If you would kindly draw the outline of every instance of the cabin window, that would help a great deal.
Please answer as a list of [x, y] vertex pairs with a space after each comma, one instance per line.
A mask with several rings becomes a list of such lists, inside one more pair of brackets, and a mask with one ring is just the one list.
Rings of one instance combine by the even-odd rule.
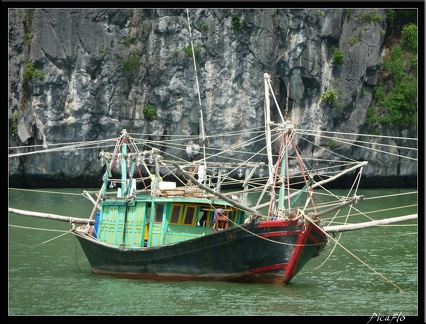
[[208, 211], [207, 226], [210, 227], [212, 226], [212, 224], [214, 216], [214, 211], [210, 211], [209, 213]]
[[163, 219], [164, 205], [165, 204], [156, 204], [155, 211], [155, 222], [161, 223]]
[[185, 217], [184, 220], [184, 224], [189, 225], [189, 224], [193, 224], [195, 217], [195, 207], [188, 206], [186, 209]]
[[199, 214], [198, 219], [199, 219], [197, 224], [198, 226], [202, 226], [204, 227], [209, 226], [208, 224], [209, 216], [209, 212], [206, 210], [202, 211], [200, 211]]
[[175, 224], [179, 223], [179, 219], [181, 212], [181, 205], [174, 205], [173, 204], [171, 217], [169, 223], [175, 223]]

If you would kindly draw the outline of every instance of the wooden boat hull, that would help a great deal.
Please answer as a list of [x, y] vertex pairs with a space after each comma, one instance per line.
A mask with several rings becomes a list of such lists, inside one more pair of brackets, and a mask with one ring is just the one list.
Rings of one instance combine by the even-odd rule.
[[162, 281], [218, 281], [279, 284], [287, 284], [303, 267], [309, 260], [318, 255], [327, 243], [326, 235], [313, 224], [295, 220], [275, 220], [255, 222], [234, 227], [180, 242], [167, 244], [162, 246], [137, 248], [116, 247], [100, 242], [87, 234], [77, 231], [75, 233], [84, 251], [94, 273], [111, 275], [123, 278], [144, 279]]

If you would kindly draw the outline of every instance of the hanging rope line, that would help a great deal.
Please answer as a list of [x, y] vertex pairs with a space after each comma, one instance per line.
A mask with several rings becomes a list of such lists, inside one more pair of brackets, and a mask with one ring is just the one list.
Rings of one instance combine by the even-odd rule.
[[357, 256], [355, 254], [345, 247], [337, 240], [321, 229], [317, 224], [313, 222], [308, 218], [310, 222], [325, 234], [330, 239], [337, 245], [338, 245], [344, 250], [358, 261], [369, 269], [373, 272], [398, 289], [403, 292], [407, 295], [411, 296], [411, 294], [402, 288], [397, 285], [382, 274], [366, 263]]

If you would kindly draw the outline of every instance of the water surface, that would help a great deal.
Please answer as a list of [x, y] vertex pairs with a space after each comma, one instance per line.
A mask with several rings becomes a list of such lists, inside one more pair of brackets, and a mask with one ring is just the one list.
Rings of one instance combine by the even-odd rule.
[[[70, 225], [63, 222], [9, 214], [8, 275], [8, 312], [9, 316], [26, 315], [168, 315], [285, 316], [367, 316], [360, 321], [365, 324], [373, 314], [412, 316], [418, 316], [418, 249], [417, 220], [384, 227], [343, 233], [339, 241], [341, 245], [333, 249], [334, 244], [330, 244], [322, 254], [308, 263], [302, 271], [286, 286], [262, 285], [209, 282], [161, 282], [121, 279], [93, 274], [76, 238], [69, 233]], [[87, 218], [92, 209], [92, 203], [80, 196], [83, 190], [73, 189], [74, 195], [61, 195], [71, 189], [53, 189], [57, 194], [9, 190], [9, 207]], [[379, 196], [392, 192], [399, 193], [414, 189], [369, 189], [362, 192], [368, 197]], [[390, 208], [389, 201], [366, 201], [362, 208], [368, 210]], [[406, 210], [387, 211], [376, 217], [381, 218], [417, 213], [417, 207]], [[393, 198], [394, 204], [416, 204], [416, 196]]]

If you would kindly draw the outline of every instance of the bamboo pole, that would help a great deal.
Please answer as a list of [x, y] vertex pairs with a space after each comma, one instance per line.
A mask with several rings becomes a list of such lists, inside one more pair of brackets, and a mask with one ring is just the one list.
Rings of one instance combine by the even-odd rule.
[[347, 231], [363, 229], [377, 226], [406, 221], [409, 220], [417, 219], [417, 214], [411, 214], [413, 215], [409, 215], [403, 216], [390, 218], [379, 220], [360, 223], [356, 224], [352, 224], [332, 226], [324, 226], [323, 230], [328, 233], [335, 233]]
[[326, 210], [320, 211], [322, 212], [308, 213], [308, 217], [309, 216], [314, 219], [320, 216], [325, 215], [334, 211], [342, 208], [356, 203], [360, 200], [362, 200], [364, 199], [364, 195], [359, 195], [361, 196], [355, 196], [350, 200], [342, 203], [336, 206], [330, 208]]
[[89, 223], [90, 225], [94, 225], [94, 220], [87, 219], [81, 218], [77, 218], [59, 215], [55, 214], [36, 212], [29, 211], [18, 209], [13, 208], [9, 208], [9, 212], [14, 213], [20, 215], [49, 219], [61, 221], [71, 223], [81, 224], [85, 224]]

